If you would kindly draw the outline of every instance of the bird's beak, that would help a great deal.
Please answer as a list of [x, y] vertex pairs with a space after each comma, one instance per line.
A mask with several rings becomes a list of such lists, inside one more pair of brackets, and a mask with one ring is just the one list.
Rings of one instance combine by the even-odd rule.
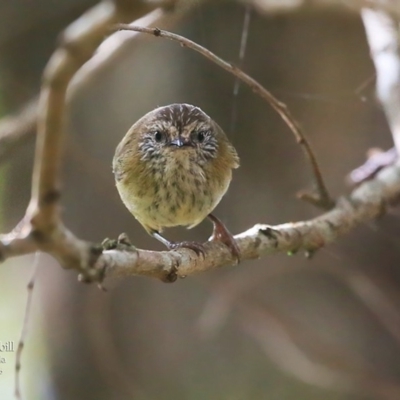
[[179, 137], [171, 141], [170, 140], [170, 145], [173, 146], [177, 146], [179, 148], [185, 146], [191, 146], [191, 142], [188, 140], [179, 136]]

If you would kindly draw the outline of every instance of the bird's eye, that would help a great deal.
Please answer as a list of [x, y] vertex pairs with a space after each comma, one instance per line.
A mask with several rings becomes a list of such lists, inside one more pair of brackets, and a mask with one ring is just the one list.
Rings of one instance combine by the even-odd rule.
[[193, 140], [199, 143], [203, 143], [205, 138], [206, 138], [206, 133], [203, 131], [199, 131], [197, 132], [193, 132], [192, 135]]
[[160, 131], [156, 131], [154, 135], [154, 137], [155, 141], [159, 143], [160, 142], [161, 142], [164, 136], [164, 134]]

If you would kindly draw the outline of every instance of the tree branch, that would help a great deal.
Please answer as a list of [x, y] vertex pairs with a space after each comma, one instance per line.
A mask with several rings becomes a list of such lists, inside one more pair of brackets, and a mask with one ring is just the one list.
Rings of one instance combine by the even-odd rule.
[[[21, 234], [15, 237], [5, 236], [1, 238], [0, 254], [4, 258], [32, 252], [39, 248], [51, 254], [67, 267], [76, 269], [81, 272], [83, 281], [99, 280], [105, 277], [119, 277], [139, 275], [168, 280], [172, 274], [182, 277], [236, 263], [229, 250], [222, 243], [210, 242], [205, 245], [206, 253], [205, 258], [197, 257], [190, 249], [180, 249], [176, 251], [160, 252], [137, 249], [127, 246], [123, 249], [102, 251], [98, 245], [80, 240], [62, 226], [50, 242], [42, 242], [33, 239], [24, 241]], [[242, 260], [255, 259], [268, 254], [285, 253], [294, 253], [298, 251], [312, 252], [344, 235], [357, 226], [381, 215], [385, 212], [387, 206], [398, 201], [400, 197], [400, 167], [394, 166], [381, 171], [374, 180], [364, 183], [347, 198], [342, 198], [333, 210], [311, 220], [274, 226], [259, 224], [244, 232], [235, 236], [242, 255]]]
[[[342, 236], [360, 224], [373, 219], [385, 212], [387, 206], [397, 201], [400, 197], [400, 167], [391, 167], [380, 172], [374, 180], [363, 184], [358, 188], [347, 198], [342, 198], [332, 210], [316, 218], [311, 220], [274, 226], [258, 224], [246, 231], [235, 236], [241, 255], [242, 260], [259, 258], [267, 254], [304, 252], [311, 253]], [[206, 258], [196, 257], [194, 253], [187, 249], [165, 252], [158, 252], [142, 250], [130, 251], [120, 251], [116, 250], [106, 251], [100, 256], [96, 263], [97, 267], [105, 270], [105, 276], [116, 276], [143, 275], [163, 279], [178, 266], [177, 275], [182, 277], [223, 266], [236, 264], [228, 248], [222, 244], [210, 242], [205, 245], [206, 251]]]

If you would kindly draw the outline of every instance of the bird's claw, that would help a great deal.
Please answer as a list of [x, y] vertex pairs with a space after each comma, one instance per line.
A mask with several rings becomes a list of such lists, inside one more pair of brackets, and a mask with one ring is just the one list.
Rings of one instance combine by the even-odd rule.
[[227, 246], [231, 252], [232, 256], [236, 259], [237, 262], [239, 265], [241, 256], [239, 248], [235, 240], [231, 234], [224, 236], [226, 235], [215, 235], [213, 234], [209, 241], [217, 241], [221, 242]]
[[[195, 252], [197, 256], [205, 257], [205, 249], [203, 244], [197, 242], [187, 241], [181, 242], [169, 242], [167, 246], [168, 246], [169, 250], [176, 250], [182, 248], [187, 248]], [[163, 282], [172, 283], [176, 281], [178, 277], [179, 261], [177, 259], [177, 264], [172, 266], [171, 269], [165, 276], [161, 278]], [[182, 278], [185, 276], [181, 276]]]
[[393, 164], [397, 161], [398, 157], [397, 151], [395, 147], [386, 151], [383, 151], [379, 149], [371, 149], [368, 153], [367, 157], [368, 157], [367, 161], [362, 165], [352, 171], [349, 175], [347, 179], [349, 184], [354, 185], [358, 185], [368, 180], [373, 178], [383, 168]]
[[118, 236], [118, 240], [105, 238], [101, 244], [104, 250], [119, 250], [132, 251], [136, 251], [136, 247], [130, 242], [129, 238], [126, 233], [122, 233]]
[[198, 242], [188, 241], [183, 241], [181, 242], [170, 242], [168, 246], [169, 250], [176, 250], [180, 248], [187, 248], [195, 252], [197, 256], [201, 256], [205, 259], [205, 249], [203, 244]]
[[209, 217], [213, 223], [214, 227], [212, 236], [209, 239], [209, 241], [218, 241], [224, 243], [230, 250], [232, 255], [237, 261], [237, 263], [240, 263], [240, 259], [241, 257], [239, 248], [233, 236], [222, 222], [215, 216], [210, 214]]

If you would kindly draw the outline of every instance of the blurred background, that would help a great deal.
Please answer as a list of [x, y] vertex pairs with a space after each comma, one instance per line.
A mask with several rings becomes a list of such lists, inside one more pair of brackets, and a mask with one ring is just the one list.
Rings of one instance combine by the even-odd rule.
[[[76, 272], [62, 270], [52, 258], [41, 254], [33, 299], [32, 317], [22, 361], [21, 378], [26, 399], [56, 400], [107, 399], [163, 400], [394, 399], [400, 396], [400, 240], [399, 217], [394, 209], [378, 221], [366, 224], [306, 260], [302, 254], [273, 256], [166, 284], [146, 278], [130, 278], [106, 281], [107, 292], [77, 282]], [[276, 224], [315, 217], [320, 211], [295, 199], [297, 190], [311, 187], [310, 169], [289, 129], [268, 105], [242, 85], [237, 97], [233, 97], [234, 78], [192, 51], [165, 40], [143, 38], [131, 42], [113, 62], [75, 92], [68, 111], [68, 128], [63, 181], [63, 212], [65, 224], [80, 237], [94, 242], [126, 232], [137, 247], [162, 250], [162, 246], [148, 235], [122, 205], [115, 187], [110, 163], [116, 146], [130, 126], [145, 113], [158, 106], [181, 101], [198, 105], [224, 128], [241, 156], [241, 167], [235, 171], [232, 185], [215, 212], [235, 234], [259, 223]], [[350, 7], [342, 6], [306, 6], [273, 12], [231, 1], [197, 2], [169, 28], [202, 44], [226, 60], [239, 64], [239, 51], [246, 11], [250, 20], [243, 69], [284, 102], [301, 123], [313, 145], [330, 191], [336, 197], [349, 192], [344, 178], [354, 168], [363, 163], [369, 147], [388, 148], [393, 144], [386, 120], [374, 96], [374, 72], [360, 16]], [[15, 111], [38, 93], [42, 71], [63, 29], [97, 1], [79, 0], [0, 0], [0, 88], [2, 116]], [[0, 166], [0, 219], [2, 231], [10, 231], [22, 217], [29, 202], [34, 140], [34, 135]], [[26, 286], [32, 272], [33, 256], [9, 260], [0, 266], [0, 341], [19, 341], [26, 298]], [[13, 399], [15, 353], [0, 354], [6, 361], [0, 365], [0, 399]], [[168, 238], [206, 241], [212, 230], [207, 221], [192, 230], [176, 229], [167, 232]]]

